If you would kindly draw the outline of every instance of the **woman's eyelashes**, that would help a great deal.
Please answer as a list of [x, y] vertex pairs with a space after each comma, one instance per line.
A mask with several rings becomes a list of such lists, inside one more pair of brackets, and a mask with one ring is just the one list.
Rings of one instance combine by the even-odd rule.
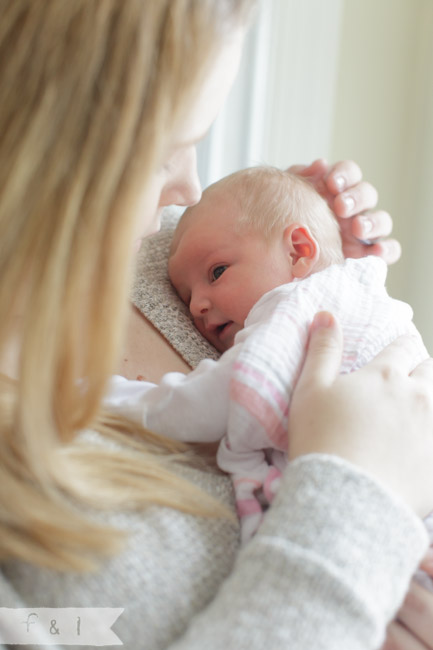
[[212, 282], [216, 281], [224, 272], [228, 267], [227, 265], [219, 265], [212, 268], [210, 273], [211, 281]]

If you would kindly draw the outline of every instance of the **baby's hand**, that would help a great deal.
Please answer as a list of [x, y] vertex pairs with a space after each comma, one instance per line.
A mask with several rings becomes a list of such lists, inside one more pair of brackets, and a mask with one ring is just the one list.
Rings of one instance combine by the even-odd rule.
[[330, 166], [324, 159], [318, 159], [308, 166], [299, 165], [291, 167], [289, 171], [296, 173], [310, 181], [316, 189], [327, 201], [339, 221], [343, 243], [343, 252], [346, 257], [353, 257], [357, 258], [372, 254], [380, 256], [389, 264], [396, 262], [399, 258], [401, 253], [400, 243], [393, 239], [380, 239], [391, 234], [393, 224], [390, 216], [387, 212], [373, 209], [377, 206], [378, 194], [375, 188], [369, 183], [362, 181], [362, 172], [358, 165], [352, 161], [343, 161]]

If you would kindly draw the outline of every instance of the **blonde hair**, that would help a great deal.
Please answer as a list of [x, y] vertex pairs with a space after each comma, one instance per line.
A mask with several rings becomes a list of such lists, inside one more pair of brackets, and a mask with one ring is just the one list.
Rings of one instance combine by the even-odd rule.
[[[137, 202], [145, 190], [223, 39], [246, 20], [252, 0], [72, 0], [0, 0], [0, 242], [1, 287], [0, 292], [0, 357], [4, 357], [14, 331], [13, 315], [20, 312], [18, 380], [14, 381], [0, 375], [0, 559], [11, 557], [59, 569], [88, 569], [97, 555], [117, 550], [123, 535], [85, 516], [86, 505], [94, 508], [155, 503], [207, 515], [214, 509], [197, 489], [174, 474], [172, 461], [184, 456], [187, 447], [151, 434], [119, 418], [101, 414], [101, 398], [118, 358], [131, 278], [130, 250]], [[108, 448], [77, 433], [92, 428], [113, 439]]]
[[295, 174], [270, 166], [259, 166], [245, 169], [234, 173], [208, 187], [204, 193], [212, 199], [212, 193], [223, 191], [238, 207], [235, 227], [240, 230], [251, 229], [262, 234], [265, 239], [270, 240], [288, 225], [297, 222], [308, 227], [311, 233], [318, 243], [320, 250], [319, 260], [314, 270], [317, 271], [335, 263], [340, 263], [344, 260], [340, 230], [336, 219], [326, 202], [309, 182]]

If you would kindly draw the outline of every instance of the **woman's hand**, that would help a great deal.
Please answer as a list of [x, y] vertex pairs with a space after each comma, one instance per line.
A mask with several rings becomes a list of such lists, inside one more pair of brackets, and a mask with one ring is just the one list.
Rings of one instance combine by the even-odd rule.
[[309, 345], [303, 369], [293, 394], [289, 420], [289, 459], [311, 453], [321, 453], [337, 455], [360, 467], [389, 488], [421, 516], [426, 516], [433, 508], [433, 379], [433, 360], [429, 359], [413, 369], [414, 341], [411, 337], [401, 337], [382, 351], [375, 359], [361, 369], [350, 374], [339, 375], [342, 349], [342, 337], [340, 328], [330, 313], [322, 312], [317, 314], [312, 324]]
[[358, 258], [372, 253], [381, 257], [389, 264], [396, 262], [400, 258], [401, 248], [398, 242], [393, 239], [380, 239], [388, 236], [392, 230], [392, 219], [387, 212], [375, 210], [378, 198], [378, 194], [375, 188], [369, 183], [362, 181], [362, 172], [358, 165], [352, 161], [343, 161], [331, 166], [324, 159], [318, 159], [308, 166], [293, 166], [289, 170], [309, 180], [326, 200], [336, 215], [340, 225], [343, 243], [343, 251], [346, 257]]

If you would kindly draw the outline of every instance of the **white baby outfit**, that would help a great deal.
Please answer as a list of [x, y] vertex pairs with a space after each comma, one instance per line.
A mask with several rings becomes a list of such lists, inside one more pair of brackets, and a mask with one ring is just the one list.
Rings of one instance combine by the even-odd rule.
[[345, 336], [341, 372], [347, 373], [362, 367], [389, 343], [402, 334], [413, 334], [417, 339], [417, 351], [413, 366], [429, 356], [412, 321], [413, 312], [409, 305], [389, 297], [384, 286], [387, 270], [385, 263], [375, 256], [357, 260], [349, 259], [340, 265], [333, 265], [304, 279], [281, 286], [265, 294], [250, 311], [243, 330], [237, 334], [234, 346], [217, 360], [204, 360], [188, 375], [173, 373], [166, 374], [158, 386], [140, 381], [133, 382], [114, 376], [107, 400], [109, 406], [137, 420], [156, 432], [184, 441], [208, 442], [221, 440], [217, 458], [219, 466], [232, 475], [244, 542], [256, 532], [268, 505], [276, 493], [282, 471], [287, 463], [287, 421], [291, 394], [304, 359], [309, 327], [316, 312], [322, 310], [332, 311], [341, 324]]

